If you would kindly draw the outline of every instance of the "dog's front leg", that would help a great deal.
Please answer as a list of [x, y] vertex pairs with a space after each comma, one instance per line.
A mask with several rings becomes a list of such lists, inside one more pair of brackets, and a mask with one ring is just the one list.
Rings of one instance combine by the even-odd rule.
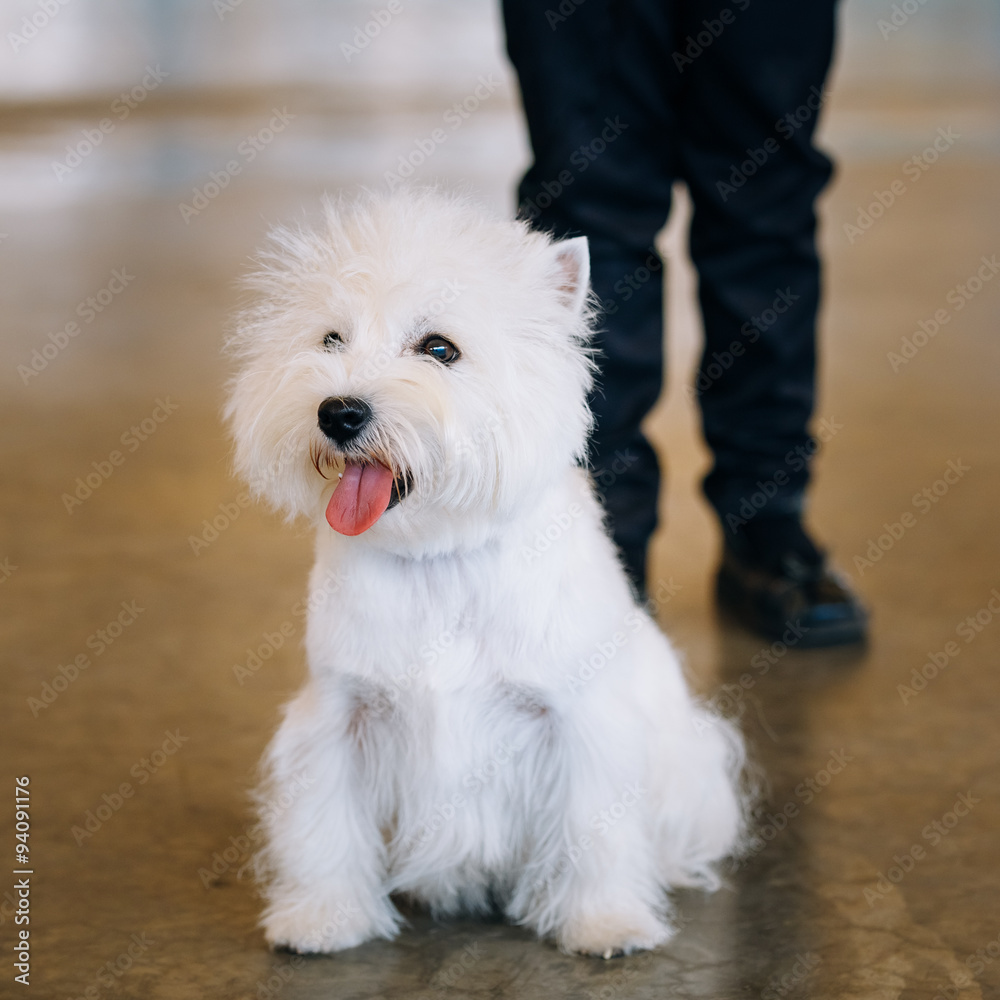
[[621, 725], [608, 726], [614, 707], [605, 701], [588, 719], [583, 712], [565, 734], [569, 745], [564, 760], [564, 812], [558, 856], [549, 856], [544, 928], [554, 930], [557, 943], [565, 951], [609, 957], [655, 947], [670, 938], [671, 928], [665, 921], [666, 900], [659, 884], [648, 816], [651, 799], [643, 753], [636, 745], [636, 733]]
[[357, 706], [348, 697], [335, 691], [321, 694], [316, 685], [310, 683], [290, 705], [265, 758], [266, 779], [258, 795], [266, 842], [258, 858], [267, 905], [262, 921], [268, 944], [301, 952], [330, 952], [352, 947], [372, 938], [396, 936], [400, 918], [384, 890], [385, 850], [369, 796], [362, 785], [353, 714]]

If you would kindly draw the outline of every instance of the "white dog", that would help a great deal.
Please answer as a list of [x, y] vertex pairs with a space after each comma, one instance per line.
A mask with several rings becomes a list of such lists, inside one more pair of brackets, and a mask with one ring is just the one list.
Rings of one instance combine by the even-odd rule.
[[591, 419], [586, 400], [593, 367], [589, 357], [588, 248], [584, 238], [555, 242], [517, 222], [493, 220], [457, 197], [412, 192], [327, 206], [318, 229], [277, 229], [250, 282], [256, 298], [239, 316], [229, 345], [239, 364], [227, 408], [238, 469], [254, 489], [291, 516], [304, 515], [317, 526], [307, 633], [309, 681], [289, 706], [265, 759], [266, 779], [259, 794], [268, 840], [259, 860], [267, 901], [263, 923], [269, 943], [304, 952], [330, 952], [396, 933], [402, 920], [389, 893], [404, 893], [441, 915], [500, 907], [509, 918], [555, 940], [563, 950], [608, 956], [656, 947], [670, 936], [666, 890], [681, 885], [717, 886], [713, 864], [739, 845], [746, 822], [741, 793], [742, 745], [735, 729], [692, 700], [673, 649], [631, 593], [582, 462]]

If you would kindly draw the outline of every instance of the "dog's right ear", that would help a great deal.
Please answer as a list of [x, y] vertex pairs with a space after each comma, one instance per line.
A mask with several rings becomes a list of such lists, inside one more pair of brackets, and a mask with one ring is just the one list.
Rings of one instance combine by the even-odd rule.
[[554, 246], [558, 268], [558, 290], [568, 307], [577, 315], [582, 312], [589, 288], [590, 268], [589, 250], [587, 238], [582, 236], [558, 242]]

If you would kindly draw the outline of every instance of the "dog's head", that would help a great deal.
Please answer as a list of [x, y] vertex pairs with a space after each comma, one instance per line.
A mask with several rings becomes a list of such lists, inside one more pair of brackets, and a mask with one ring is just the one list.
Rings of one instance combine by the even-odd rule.
[[351, 204], [326, 203], [324, 224], [314, 229], [277, 228], [248, 282], [255, 298], [238, 316], [228, 345], [240, 366], [231, 383], [226, 415], [235, 443], [236, 467], [255, 491], [289, 514], [325, 519], [330, 528], [397, 552], [424, 555], [482, 543], [506, 520], [516, 517], [583, 455], [591, 417], [585, 401], [593, 369], [585, 346], [589, 331], [587, 244], [583, 238], [558, 243], [518, 222], [493, 220], [462, 199], [427, 191], [367, 197]]

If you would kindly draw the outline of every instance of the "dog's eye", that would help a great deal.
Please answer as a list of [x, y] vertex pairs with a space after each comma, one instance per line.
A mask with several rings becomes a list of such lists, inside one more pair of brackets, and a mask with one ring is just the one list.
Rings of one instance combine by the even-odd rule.
[[337, 345], [343, 345], [343, 340], [340, 334], [335, 331], [330, 331], [324, 336], [323, 343], [324, 348], [329, 351], [335, 349]]
[[438, 336], [432, 336], [422, 343], [420, 349], [423, 353], [432, 357], [444, 364], [450, 364], [460, 356], [460, 352], [454, 344]]

